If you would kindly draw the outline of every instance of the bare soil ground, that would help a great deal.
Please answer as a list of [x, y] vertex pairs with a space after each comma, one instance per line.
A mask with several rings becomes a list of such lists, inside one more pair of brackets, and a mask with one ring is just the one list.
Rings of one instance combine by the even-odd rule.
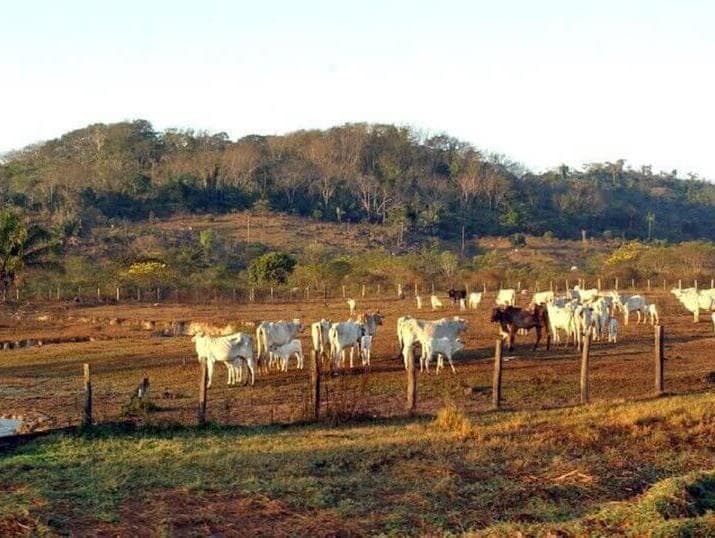
[[[8, 310], [0, 320], [0, 341], [58, 338], [83, 338], [89, 341], [48, 344], [41, 347], [0, 351], [0, 412], [6, 415], [32, 416], [40, 414], [49, 418], [41, 427], [60, 427], [78, 423], [82, 398], [82, 363], [91, 364], [96, 422], [106, 422], [122, 419], [122, 407], [144, 375], [150, 378], [152, 399], [160, 408], [142, 419], [151, 423], [195, 423], [199, 368], [189, 337], [163, 337], [146, 330], [91, 321], [112, 318], [161, 321], [190, 320], [220, 323], [233, 322], [252, 332], [255, 321], [300, 318], [307, 324], [323, 317], [334, 320], [347, 319], [348, 311], [342, 299], [330, 299], [327, 305], [321, 300], [300, 303], [183, 305], [179, 304], [133, 304], [89, 306], [42, 304], [25, 307], [21, 321], [9, 315]], [[433, 414], [450, 401], [469, 413], [483, 412], [490, 407], [493, 348], [497, 330], [488, 320], [492, 298], [489, 294], [477, 311], [460, 312], [450, 307], [438, 312], [416, 310], [414, 301], [375, 296], [358, 301], [359, 310], [379, 309], [387, 316], [375, 339], [372, 368], [367, 372], [360, 367], [324, 379], [326, 409], [349, 408], [352, 414], [390, 418], [404, 414], [405, 374], [399, 359], [395, 331], [396, 317], [408, 313], [433, 320], [444, 315], [462, 314], [469, 321], [464, 350], [456, 360], [457, 375], [447, 371], [418, 375], [418, 413]], [[577, 405], [579, 398], [579, 353], [570, 348], [530, 351], [533, 335], [517, 337], [517, 351], [507, 355], [502, 386], [506, 409], [528, 410]], [[308, 399], [308, 369], [258, 375], [254, 387], [227, 387], [225, 368], [218, 366], [209, 396], [209, 419], [222, 424], [259, 424], [296, 422], [305, 419]], [[597, 342], [592, 345], [591, 396], [594, 402], [651, 397], [654, 383], [653, 330], [650, 325], [622, 324], [617, 345]], [[648, 298], [659, 305], [666, 334], [665, 386], [669, 393], [698, 392], [710, 387], [706, 375], [715, 370], [715, 335], [710, 321], [693, 324], [692, 319], [668, 293], [652, 292]], [[302, 335], [304, 350], [311, 349], [308, 329]], [[52, 320], [36, 321], [42, 314], [50, 314]]]

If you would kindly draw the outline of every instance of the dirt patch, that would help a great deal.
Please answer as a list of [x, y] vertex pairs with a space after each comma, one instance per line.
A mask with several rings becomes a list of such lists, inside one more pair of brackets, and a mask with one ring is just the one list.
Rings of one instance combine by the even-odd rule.
[[145, 499], [128, 501], [121, 509], [121, 523], [90, 525], [79, 534], [87, 533], [99, 536], [155, 536], [159, 535], [180, 536], [304, 536], [319, 537], [356, 536], [366, 534], [367, 530], [353, 521], [346, 521], [332, 511], [290, 507], [284, 502], [253, 493], [231, 492], [196, 493], [183, 490], [171, 490], [151, 495]]

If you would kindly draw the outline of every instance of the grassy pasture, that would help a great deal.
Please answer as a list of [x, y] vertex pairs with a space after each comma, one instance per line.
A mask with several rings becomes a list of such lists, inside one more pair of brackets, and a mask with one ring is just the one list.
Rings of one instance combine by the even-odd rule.
[[[63, 533], [154, 534], [418, 534], [474, 532], [500, 535], [545, 534], [557, 528], [573, 535], [644, 534], [650, 522], [667, 533], [688, 526], [704, 528], [713, 521], [704, 508], [712, 494], [715, 436], [715, 398], [706, 375], [715, 369], [715, 340], [711, 323], [695, 324], [671, 296], [658, 291], [648, 296], [659, 305], [666, 330], [666, 398], [653, 399], [653, 332], [651, 326], [622, 326], [619, 344], [594, 343], [592, 350], [591, 407], [578, 407], [579, 356], [571, 349], [529, 351], [533, 335], [517, 338], [517, 350], [504, 365], [504, 412], [489, 412], [495, 327], [488, 322], [490, 295], [476, 312], [467, 312], [466, 351], [457, 358], [457, 376], [447, 372], [418, 376], [418, 416], [404, 417], [405, 375], [398, 359], [394, 323], [405, 312], [433, 319], [456, 311], [417, 311], [413, 301], [388, 298], [358, 300], [359, 309], [380, 309], [388, 316], [376, 339], [372, 369], [325, 378], [325, 411], [343, 411], [355, 419], [342, 426], [304, 424], [308, 379], [307, 371], [258, 376], [255, 387], [225, 387], [225, 371], [219, 366], [209, 396], [210, 428], [194, 430], [199, 368], [188, 337], [157, 337], [146, 331], [73, 321], [33, 321], [42, 313], [59, 314], [57, 305], [30, 306], [22, 322], [7, 315], [0, 321], [0, 339], [90, 336], [95, 340], [0, 352], [0, 408], [5, 414], [47, 414], [50, 427], [77, 424], [80, 415], [82, 362], [92, 364], [95, 419], [103, 424], [119, 420], [133, 388], [147, 374], [158, 411], [139, 418], [140, 429], [106, 426], [80, 437], [54, 435], [5, 452], [0, 460], [1, 524], [3, 534]], [[64, 315], [160, 320], [249, 321], [298, 317], [309, 323], [324, 316], [335, 320], [347, 318], [347, 306], [340, 300], [288, 304], [65, 306]], [[309, 350], [307, 330], [302, 343]]]

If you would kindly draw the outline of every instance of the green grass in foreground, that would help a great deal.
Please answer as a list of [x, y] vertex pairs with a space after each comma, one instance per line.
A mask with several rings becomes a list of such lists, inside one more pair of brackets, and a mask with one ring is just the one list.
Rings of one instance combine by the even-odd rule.
[[322, 425], [254, 428], [154, 428], [130, 432], [103, 427], [79, 437], [55, 435], [24, 445], [0, 457], [0, 532], [4, 535], [104, 531], [117, 533], [182, 534], [371, 534], [474, 533], [492, 535], [544, 535], [557, 530], [569, 535], [622, 535], [705, 536], [715, 533], [715, 403], [713, 392], [645, 401], [523, 413], [491, 413], [468, 418], [449, 405], [437, 418], [354, 424], [332, 429]]

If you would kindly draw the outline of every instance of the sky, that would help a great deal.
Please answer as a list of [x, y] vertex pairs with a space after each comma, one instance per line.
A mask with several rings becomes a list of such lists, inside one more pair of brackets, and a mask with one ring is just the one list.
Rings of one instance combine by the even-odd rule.
[[587, 163], [624, 159], [632, 168], [651, 163], [654, 171], [677, 169], [681, 177], [690, 172], [715, 180], [712, 135], [715, 124], [715, 2], [705, 0], [435, 1], [369, 0], [157, 1], [0, 0], [0, 152], [15, 149], [94, 123], [146, 118], [158, 129], [173, 127], [226, 132], [233, 139], [252, 133], [271, 134], [357, 122], [395, 123], [435, 134], [445, 132], [487, 151], [499, 152], [537, 172], [565, 164], [577, 168]]

